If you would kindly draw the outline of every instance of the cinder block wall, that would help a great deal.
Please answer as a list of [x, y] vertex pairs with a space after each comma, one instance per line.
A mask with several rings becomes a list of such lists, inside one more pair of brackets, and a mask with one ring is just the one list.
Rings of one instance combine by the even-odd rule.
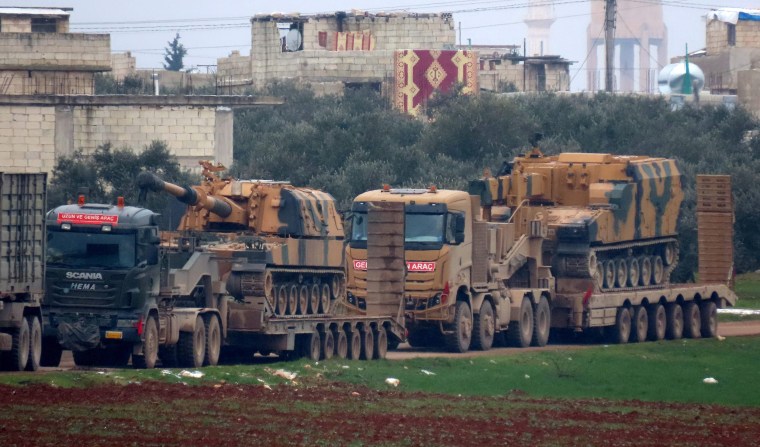
[[2, 32], [0, 36], [0, 69], [48, 69], [88, 71], [105, 71], [110, 70], [111, 63], [110, 46], [110, 35], [104, 34], [58, 33], [25, 33], [21, 32], [9, 33]]
[[[706, 49], [708, 55], [715, 55], [728, 49], [728, 23], [717, 20], [711, 20], [706, 27]], [[744, 20], [740, 20], [736, 25], [736, 44], [732, 47], [741, 48], [756, 48], [760, 47], [760, 22]]]
[[15, 172], [38, 172], [42, 169], [50, 171], [54, 165], [55, 155], [55, 107], [47, 107], [15, 105], [13, 106], [0, 106], [0, 139], [3, 143], [0, 147], [0, 157], [4, 169]]

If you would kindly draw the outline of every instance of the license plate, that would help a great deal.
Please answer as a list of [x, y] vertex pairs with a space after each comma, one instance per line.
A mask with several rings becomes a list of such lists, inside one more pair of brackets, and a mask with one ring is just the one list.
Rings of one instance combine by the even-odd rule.
[[119, 339], [119, 340], [123, 338], [123, 333], [120, 331], [106, 331], [105, 336], [106, 339]]

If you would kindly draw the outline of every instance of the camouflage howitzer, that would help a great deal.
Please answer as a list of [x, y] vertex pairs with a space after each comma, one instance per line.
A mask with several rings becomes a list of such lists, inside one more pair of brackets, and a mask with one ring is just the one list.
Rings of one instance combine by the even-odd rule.
[[343, 268], [343, 225], [332, 196], [322, 191], [292, 186], [289, 182], [220, 178], [215, 174], [225, 168], [202, 161], [204, 182], [200, 185], [188, 187], [165, 182], [153, 174], [144, 172], [139, 175], [138, 184], [142, 191], [167, 192], [188, 205], [177, 229], [183, 236], [181, 240], [188, 241], [217, 239], [217, 241], [203, 243], [201, 249], [214, 252], [221, 258], [228, 257], [230, 262], [219, 262], [229, 270], [221, 273], [226, 277], [226, 291], [239, 302], [260, 307], [259, 311], [268, 315], [287, 317], [328, 314], [333, 310], [335, 300], [343, 296], [345, 280]]
[[481, 197], [485, 218], [494, 221], [513, 221], [520, 229], [515, 233], [524, 234], [531, 220], [539, 219], [546, 222], [545, 263], [551, 266], [559, 288], [586, 290], [588, 279], [592, 279], [596, 290], [629, 290], [653, 288], [667, 284], [678, 259], [678, 251], [676, 226], [683, 195], [680, 172], [674, 160], [644, 156], [625, 156], [591, 153], [564, 153], [554, 156], [545, 156], [535, 147], [529, 154], [516, 157], [512, 163], [505, 163], [498, 174], [471, 182], [470, 193]]

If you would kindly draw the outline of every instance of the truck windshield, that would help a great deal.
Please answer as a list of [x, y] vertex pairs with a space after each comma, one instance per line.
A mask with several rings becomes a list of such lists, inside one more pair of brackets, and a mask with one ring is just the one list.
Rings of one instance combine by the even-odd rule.
[[48, 231], [46, 264], [53, 266], [85, 268], [91, 267], [106, 268], [130, 268], [135, 266], [135, 234], [99, 233], [62, 232]]
[[[423, 214], [405, 213], [405, 243], [412, 246], [420, 244], [442, 244], [444, 241], [444, 226], [446, 214]], [[352, 223], [352, 231], [351, 242], [366, 243], [367, 237], [367, 214], [362, 212], [355, 212]]]

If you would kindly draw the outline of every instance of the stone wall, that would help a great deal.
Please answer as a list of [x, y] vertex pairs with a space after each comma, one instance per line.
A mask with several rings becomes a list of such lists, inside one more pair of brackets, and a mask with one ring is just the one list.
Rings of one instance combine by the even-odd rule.
[[38, 172], [42, 170], [51, 171], [54, 164], [55, 156], [55, 107], [16, 105], [10, 106], [0, 106], [0, 139], [3, 143], [0, 147], [0, 157], [3, 161], [3, 171], [24, 172]]
[[221, 85], [242, 85], [250, 83], [251, 75], [251, 60], [250, 56], [241, 56], [239, 51], [232, 51], [228, 57], [217, 59], [217, 67], [218, 83]]
[[131, 52], [127, 51], [122, 53], [111, 53], [111, 74], [117, 81], [121, 81], [126, 76], [134, 74], [136, 70], [136, 58], [131, 55]]
[[41, 70], [109, 71], [111, 66], [110, 45], [110, 35], [104, 34], [41, 33], [0, 33], [0, 69]]
[[[726, 50], [729, 48], [728, 41], [728, 30], [729, 24], [718, 20], [711, 20], [706, 27], [706, 49], [708, 55], [714, 55]], [[736, 32], [736, 41], [733, 47], [740, 48], [760, 48], [760, 22], [745, 20], [739, 20], [735, 26]]]
[[89, 95], [94, 94], [94, 72], [75, 72], [53, 71], [0, 70], [0, 94], [15, 95], [39, 95], [43, 94], [64, 95], [82, 94]]

